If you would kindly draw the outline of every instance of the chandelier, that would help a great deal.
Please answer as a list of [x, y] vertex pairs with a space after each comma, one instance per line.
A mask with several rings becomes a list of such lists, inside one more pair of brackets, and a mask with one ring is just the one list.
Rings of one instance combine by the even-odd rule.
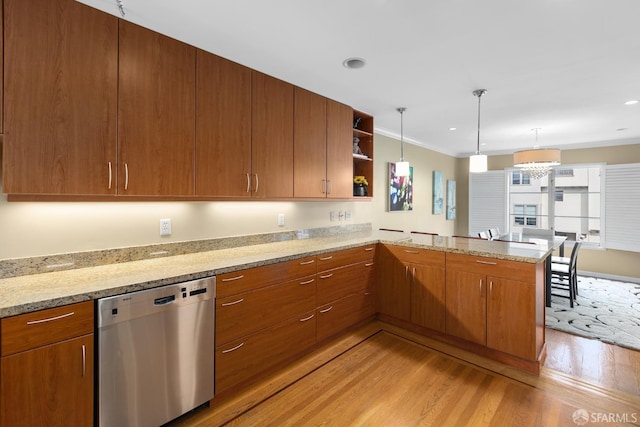
[[560, 164], [561, 156], [559, 149], [539, 149], [537, 145], [537, 140], [539, 128], [535, 128], [531, 130], [536, 132], [536, 144], [535, 149], [519, 151], [514, 153], [514, 166], [519, 168], [533, 179], [540, 179], [547, 175], [550, 172], [551, 168]]

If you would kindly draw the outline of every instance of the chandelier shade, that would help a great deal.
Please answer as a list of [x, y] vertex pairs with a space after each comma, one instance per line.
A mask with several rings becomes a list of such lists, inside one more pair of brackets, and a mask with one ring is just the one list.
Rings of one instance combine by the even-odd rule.
[[[547, 148], [549, 149], [540, 149], [536, 145], [534, 149], [518, 151], [514, 153], [513, 160], [514, 166], [520, 168], [529, 175], [532, 179], [540, 179], [548, 174], [552, 167], [559, 165], [561, 161], [561, 153], [559, 149]], [[535, 128], [531, 130], [536, 132], [536, 143], [537, 145], [537, 140], [539, 128]]]

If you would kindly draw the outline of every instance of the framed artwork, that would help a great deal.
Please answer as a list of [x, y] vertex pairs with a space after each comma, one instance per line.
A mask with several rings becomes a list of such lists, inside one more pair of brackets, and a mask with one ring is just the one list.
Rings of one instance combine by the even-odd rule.
[[389, 211], [413, 211], [413, 167], [410, 167], [410, 176], [396, 176], [395, 171], [395, 163], [389, 163]]
[[433, 171], [433, 195], [432, 210], [432, 214], [442, 214], [444, 205], [444, 188], [443, 173], [440, 171]]
[[449, 220], [454, 220], [456, 217], [456, 180], [447, 180], [447, 196], [446, 219]]

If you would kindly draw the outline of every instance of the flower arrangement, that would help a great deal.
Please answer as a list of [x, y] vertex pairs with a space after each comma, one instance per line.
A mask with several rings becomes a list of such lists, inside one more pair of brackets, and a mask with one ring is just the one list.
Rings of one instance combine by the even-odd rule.
[[363, 185], [368, 186], [368, 183], [365, 177], [363, 176], [355, 176], [354, 179], [354, 184]]

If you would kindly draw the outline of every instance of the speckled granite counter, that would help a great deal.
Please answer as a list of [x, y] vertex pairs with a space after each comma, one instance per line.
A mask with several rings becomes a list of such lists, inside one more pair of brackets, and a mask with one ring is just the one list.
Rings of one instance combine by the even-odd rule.
[[366, 230], [362, 231], [352, 231], [334, 235], [255, 244], [170, 256], [109, 264], [0, 279], [0, 318], [48, 308], [191, 280], [232, 271], [279, 262], [375, 243], [383, 243], [519, 261], [530, 263], [542, 262], [552, 249], [532, 245], [402, 233]]

